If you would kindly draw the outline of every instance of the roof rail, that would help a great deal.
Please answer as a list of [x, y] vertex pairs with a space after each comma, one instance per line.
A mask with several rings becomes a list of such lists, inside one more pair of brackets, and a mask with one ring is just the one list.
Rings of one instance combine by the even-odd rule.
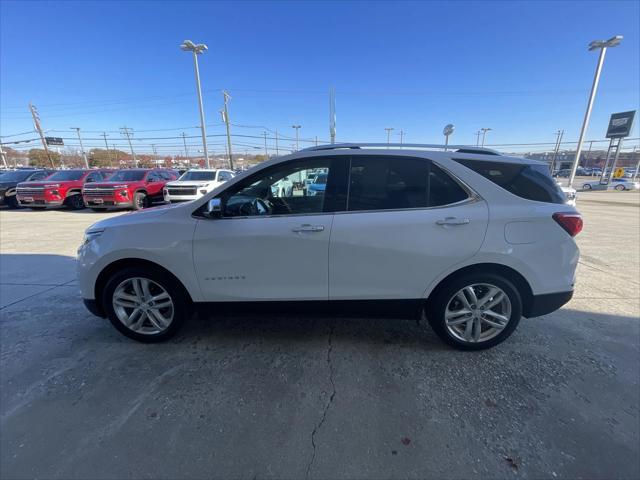
[[501, 155], [499, 152], [488, 148], [462, 145], [425, 144], [393, 143], [339, 143], [335, 144], [330, 144], [315, 146], [303, 149], [303, 151], [318, 151], [342, 149], [382, 148], [383, 149], [392, 148], [420, 149], [443, 150], [455, 151], [459, 153], [481, 154], [492, 155]]

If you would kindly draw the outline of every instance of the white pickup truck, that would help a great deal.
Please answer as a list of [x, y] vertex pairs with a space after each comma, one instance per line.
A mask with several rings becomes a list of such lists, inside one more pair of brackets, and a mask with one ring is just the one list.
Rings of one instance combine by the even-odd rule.
[[230, 170], [202, 169], [189, 169], [178, 180], [167, 183], [163, 190], [164, 201], [172, 203], [196, 200], [235, 176], [234, 172]]

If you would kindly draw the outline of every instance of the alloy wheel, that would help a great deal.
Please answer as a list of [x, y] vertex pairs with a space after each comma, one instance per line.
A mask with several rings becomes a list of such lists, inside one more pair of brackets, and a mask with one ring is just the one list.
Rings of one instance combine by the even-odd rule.
[[113, 293], [112, 304], [117, 318], [129, 329], [140, 334], [151, 335], [163, 332], [171, 325], [174, 315], [174, 307], [172, 298], [162, 286], [152, 280], [141, 277], [133, 277], [125, 280], [118, 285]]
[[485, 283], [480, 283], [466, 286], [453, 295], [447, 303], [445, 314], [445, 322], [448, 332], [459, 341], [476, 343], [483, 342], [495, 337], [502, 332], [511, 319], [511, 302], [507, 294], [497, 286]]

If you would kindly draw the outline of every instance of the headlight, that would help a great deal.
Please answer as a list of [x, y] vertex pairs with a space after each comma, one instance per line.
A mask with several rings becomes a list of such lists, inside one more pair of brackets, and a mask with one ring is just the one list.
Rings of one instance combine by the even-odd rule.
[[83, 244], [87, 244], [92, 241], [98, 238], [104, 231], [104, 229], [97, 229], [95, 230], [89, 230], [85, 232]]

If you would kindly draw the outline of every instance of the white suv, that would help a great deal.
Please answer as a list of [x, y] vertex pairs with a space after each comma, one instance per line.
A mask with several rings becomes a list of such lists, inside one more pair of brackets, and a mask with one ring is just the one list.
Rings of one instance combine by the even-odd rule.
[[[240, 175], [192, 203], [161, 207], [101, 221], [89, 228], [78, 254], [80, 285], [85, 304], [92, 313], [109, 319], [120, 332], [137, 340], [149, 342], [168, 339], [186, 321], [193, 306], [217, 313], [231, 312], [308, 311], [339, 315], [383, 315], [396, 318], [425, 316], [442, 340], [460, 349], [483, 349], [500, 343], [514, 331], [521, 317], [534, 317], [554, 311], [571, 299], [579, 252], [573, 237], [582, 229], [582, 217], [573, 207], [566, 205], [564, 195], [549, 174], [546, 163], [501, 155], [491, 150], [458, 147], [453, 151], [437, 151], [435, 146], [359, 144], [343, 144], [308, 149], [264, 163]], [[273, 195], [271, 187], [286, 177], [294, 178], [298, 171], [327, 171], [326, 187], [308, 197], [301, 188]]]
[[203, 169], [189, 169], [181, 176], [176, 181], [168, 182], [163, 189], [163, 197], [166, 202], [178, 202], [191, 201], [201, 197], [235, 176], [234, 172], [227, 170]]

